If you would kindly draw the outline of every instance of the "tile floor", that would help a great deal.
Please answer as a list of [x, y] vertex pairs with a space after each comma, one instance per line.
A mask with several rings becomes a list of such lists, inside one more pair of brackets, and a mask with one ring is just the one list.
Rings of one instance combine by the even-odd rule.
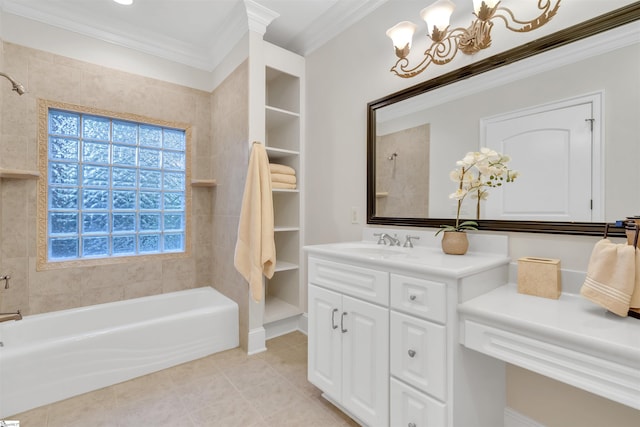
[[268, 351], [248, 357], [240, 348], [227, 351], [59, 402], [9, 417], [20, 421], [20, 427], [149, 427], [164, 426], [187, 427], [292, 427], [302, 426], [309, 427], [358, 426], [353, 421], [322, 398], [319, 390], [306, 381], [307, 337], [298, 331], [267, 341]]

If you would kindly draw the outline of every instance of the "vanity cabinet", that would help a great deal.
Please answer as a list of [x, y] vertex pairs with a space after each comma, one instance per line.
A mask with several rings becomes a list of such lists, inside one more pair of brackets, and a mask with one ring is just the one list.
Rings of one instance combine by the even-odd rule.
[[509, 259], [505, 256], [493, 254], [468, 254], [463, 257], [447, 255], [432, 249], [410, 249], [406, 257], [395, 253], [400, 251], [366, 246], [360, 255], [354, 243], [307, 246], [309, 311], [308, 380], [323, 391], [322, 395], [365, 426], [420, 427], [502, 426], [505, 406], [504, 383], [505, 379], [504, 364], [474, 351], [469, 351], [459, 344], [457, 308], [458, 304], [506, 283]]
[[388, 273], [310, 258], [309, 263], [309, 308], [308, 380], [324, 391], [324, 396], [346, 412], [370, 426], [388, 426], [388, 421], [389, 311], [386, 305], [388, 301]]
[[391, 425], [420, 427], [446, 425], [446, 393], [447, 389], [446, 308], [446, 284], [397, 274], [391, 274], [390, 347], [391, 399]]

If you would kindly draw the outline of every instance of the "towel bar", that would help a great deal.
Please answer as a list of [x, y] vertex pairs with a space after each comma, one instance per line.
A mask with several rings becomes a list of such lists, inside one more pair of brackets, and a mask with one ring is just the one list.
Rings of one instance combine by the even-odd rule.
[[637, 246], [640, 233], [640, 227], [634, 222], [626, 221], [622, 221], [622, 225], [618, 225], [618, 223], [612, 224], [608, 224], [610, 223], [605, 224], [605, 229], [603, 238], [607, 238], [609, 230], [611, 226], [615, 228], [624, 228], [628, 230], [635, 230], [634, 246]]

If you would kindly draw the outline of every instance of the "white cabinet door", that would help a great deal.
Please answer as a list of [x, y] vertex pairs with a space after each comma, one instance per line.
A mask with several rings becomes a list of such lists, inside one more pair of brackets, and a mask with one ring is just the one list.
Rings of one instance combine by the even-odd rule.
[[341, 398], [342, 378], [342, 335], [340, 325], [342, 309], [342, 295], [310, 284], [308, 288], [309, 313], [308, 320], [308, 380], [322, 390], [329, 396], [339, 402]]
[[343, 295], [343, 305], [342, 321], [339, 328], [343, 334], [343, 382], [342, 405], [357, 417], [371, 427], [388, 425], [388, 411], [389, 397], [388, 390], [389, 342], [388, 309]]
[[391, 334], [390, 343], [391, 362], [390, 366], [391, 374], [413, 386], [443, 401], [446, 399], [446, 332], [444, 326], [392, 311], [390, 315]]

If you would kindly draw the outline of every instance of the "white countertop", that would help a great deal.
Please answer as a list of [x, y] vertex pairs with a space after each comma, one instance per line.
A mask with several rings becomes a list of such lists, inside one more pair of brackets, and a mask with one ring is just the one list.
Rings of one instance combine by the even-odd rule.
[[[373, 268], [379, 268], [387, 270], [397, 270], [419, 274], [426, 274], [452, 278], [461, 278], [499, 266], [508, 264], [510, 260], [509, 256], [492, 253], [476, 252], [469, 252], [464, 255], [452, 255], [444, 254], [441, 249], [432, 247], [396, 248], [389, 248], [387, 253], [379, 254], [371, 253], [378, 249], [384, 250], [385, 246], [370, 242], [347, 242], [305, 246], [304, 250], [309, 254], [338, 259], [346, 260]], [[367, 251], [367, 247], [371, 247], [371, 251]], [[361, 246], [364, 250], [358, 251]]]
[[460, 342], [467, 347], [505, 361], [548, 376], [640, 410], [640, 320], [630, 317], [622, 318], [593, 303], [580, 295], [564, 293], [556, 300], [517, 293], [516, 284], [507, 284], [459, 305], [458, 309], [461, 319]]
[[475, 317], [481, 317], [492, 323], [507, 326], [519, 330], [525, 329], [566, 343], [570, 342], [609, 354], [615, 357], [624, 357], [640, 366], [640, 319], [628, 317], [622, 318], [593, 303], [580, 295], [563, 293], [560, 298], [556, 300], [518, 293], [516, 284], [507, 284], [458, 306], [458, 312]]

